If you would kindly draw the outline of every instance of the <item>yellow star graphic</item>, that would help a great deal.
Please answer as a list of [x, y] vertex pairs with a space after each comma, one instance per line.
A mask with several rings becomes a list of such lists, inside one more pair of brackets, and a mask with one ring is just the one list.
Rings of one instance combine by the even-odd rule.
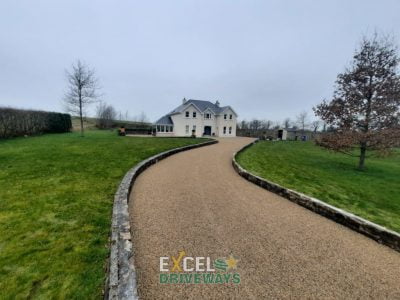
[[235, 259], [231, 254], [229, 258], [225, 260], [228, 266], [228, 270], [231, 269], [236, 269], [237, 267], [237, 262], [240, 260]]

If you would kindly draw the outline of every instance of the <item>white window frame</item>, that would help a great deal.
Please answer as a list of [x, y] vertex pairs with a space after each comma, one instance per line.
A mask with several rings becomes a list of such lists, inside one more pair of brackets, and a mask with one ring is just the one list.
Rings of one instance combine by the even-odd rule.
[[233, 115], [231, 114], [230, 113], [229, 119], [232, 120], [233, 119]]
[[232, 127], [230, 125], [229, 130], [229, 134], [232, 134]]
[[197, 118], [197, 112], [195, 111], [192, 112], [192, 117], [195, 118]]
[[188, 134], [189, 134], [189, 125], [185, 125], [185, 133]]
[[223, 134], [226, 134], [226, 126], [224, 126], [223, 129]]
[[227, 118], [227, 114], [224, 114], [224, 120], [228, 119]]

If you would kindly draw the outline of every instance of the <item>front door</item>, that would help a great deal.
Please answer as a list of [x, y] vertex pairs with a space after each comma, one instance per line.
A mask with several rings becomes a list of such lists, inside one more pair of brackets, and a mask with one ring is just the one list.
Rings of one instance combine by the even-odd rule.
[[211, 126], [205, 126], [204, 129], [204, 135], [211, 135]]

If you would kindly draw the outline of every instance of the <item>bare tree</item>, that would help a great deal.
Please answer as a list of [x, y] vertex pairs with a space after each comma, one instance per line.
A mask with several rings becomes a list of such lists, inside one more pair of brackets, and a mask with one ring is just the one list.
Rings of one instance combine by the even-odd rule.
[[291, 122], [290, 118], [286, 118], [283, 123], [284, 128], [286, 129], [290, 128]]
[[117, 114], [113, 106], [112, 105], [108, 105], [101, 101], [97, 107], [96, 115], [97, 117], [96, 123], [98, 128], [102, 128], [103, 129], [108, 128], [112, 128], [112, 127], [116, 118]]
[[305, 130], [309, 125], [309, 120], [308, 115], [306, 111], [304, 111], [297, 115], [297, 123], [299, 127], [302, 131], [302, 133], [303, 135]]
[[258, 119], [253, 119], [249, 124], [249, 128], [253, 130], [259, 130], [261, 127], [261, 121], [257, 120]]
[[311, 125], [313, 132], [315, 133], [317, 132], [319, 127], [320, 127], [320, 121], [318, 120], [316, 120], [312, 122]]
[[352, 155], [358, 150], [359, 163], [359, 169], [364, 169], [367, 150], [377, 150], [386, 152], [399, 143], [400, 137], [400, 77], [398, 71], [400, 59], [397, 53], [397, 49], [392, 40], [386, 37], [379, 37], [376, 33], [371, 39], [364, 37], [359, 48], [355, 53], [352, 64], [344, 73], [338, 75], [333, 99], [329, 102], [324, 100], [321, 104], [314, 108], [315, 113], [330, 127], [334, 127], [334, 132], [323, 136], [318, 142], [321, 146], [337, 151]]
[[98, 83], [94, 70], [90, 68], [79, 60], [77, 60], [72, 66], [72, 71], [66, 71], [66, 77], [68, 82], [68, 86], [67, 91], [64, 97], [64, 102], [67, 110], [72, 113], [78, 115], [80, 119], [81, 136], [84, 136], [83, 120], [85, 109], [89, 105], [97, 101], [99, 96], [97, 92], [99, 88]]
[[263, 120], [265, 121], [261, 121], [260, 127], [263, 129], [268, 130], [270, 129], [273, 123], [271, 120]]
[[239, 127], [240, 125], [240, 129], [248, 129], [249, 127], [249, 125], [247, 121], [246, 120], [242, 120], [239, 124], [240, 124]]

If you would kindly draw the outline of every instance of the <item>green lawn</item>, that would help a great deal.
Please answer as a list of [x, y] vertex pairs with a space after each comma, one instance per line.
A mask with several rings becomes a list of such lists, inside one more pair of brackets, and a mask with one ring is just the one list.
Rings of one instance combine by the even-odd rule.
[[238, 162], [246, 169], [257, 175], [289, 188], [317, 198], [335, 206], [396, 231], [400, 233], [400, 150], [390, 157], [382, 158], [367, 158], [365, 171], [357, 171], [357, 158], [347, 156], [343, 154], [333, 153], [322, 149], [310, 142], [268, 142], [264, 141], [256, 144], [238, 155]]
[[113, 196], [124, 174], [134, 165], [146, 158], [163, 151], [180, 146], [201, 142], [201, 139], [179, 138], [144, 138], [118, 137], [115, 132], [105, 131], [89, 131], [83, 139], [78, 133], [58, 134], [0, 141], [0, 299], [26, 298], [47, 299], [88, 299], [101, 298], [105, 274], [104, 269], [106, 259], [109, 253], [108, 244], [112, 210]]

